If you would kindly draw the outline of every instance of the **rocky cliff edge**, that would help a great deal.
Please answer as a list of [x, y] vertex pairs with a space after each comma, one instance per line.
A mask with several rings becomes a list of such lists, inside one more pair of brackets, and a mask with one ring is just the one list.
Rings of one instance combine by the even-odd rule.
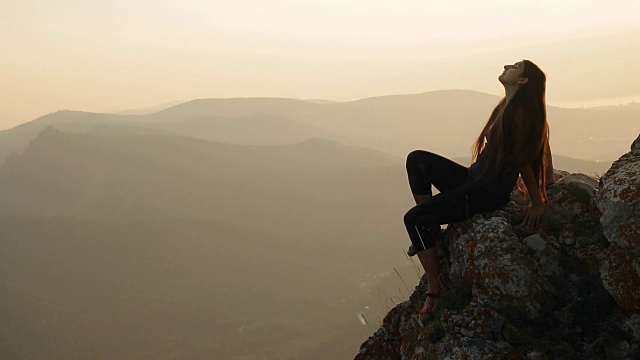
[[583, 174], [572, 174], [556, 171], [557, 182], [549, 187], [549, 205], [543, 216], [542, 225], [533, 232], [521, 225], [523, 210], [527, 203], [522, 194], [515, 190], [510, 203], [501, 210], [474, 216], [470, 220], [450, 226], [445, 232], [445, 240], [438, 246], [442, 267], [447, 270], [454, 286], [441, 299], [433, 319], [423, 322], [417, 315], [424, 302], [427, 285], [424, 277], [408, 300], [392, 309], [386, 316], [380, 329], [362, 344], [356, 359], [598, 359], [640, 359], [640, 135], [631, 147], [631, 151], [615, 162], [599, 181]]

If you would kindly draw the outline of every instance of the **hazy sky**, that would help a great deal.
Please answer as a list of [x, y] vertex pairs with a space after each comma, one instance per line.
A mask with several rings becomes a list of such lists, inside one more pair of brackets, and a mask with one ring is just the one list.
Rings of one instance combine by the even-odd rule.
[[640, 0], [537, 0], [533, 1], [471, 0], [448, 1], [416, 0], [297, 0], [106, 0], [0, 0], [0, 129], [8, 128], [60, 109], [104, 112], [151, 106], [172, 101], [212, 97], [247, 97], [260, 96], [354, 100], [366, 97], [456, 88], [476, 90], [499, 95], [503, 89], [496, 80], [504, 64], [527, 58], [539, 64], [548, 74], [548, 104], [583, 106], [640, 100]]

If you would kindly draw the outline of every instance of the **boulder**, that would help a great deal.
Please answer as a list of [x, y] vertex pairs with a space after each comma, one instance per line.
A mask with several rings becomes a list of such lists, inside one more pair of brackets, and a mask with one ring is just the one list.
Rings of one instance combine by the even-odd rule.
[[540, 263], [532, 254], [538, 251], [532, 249], [516, 235], [512, 227], [504, 217], [498, 216], [486, 219], [479, 216], [474, 220], [474, 225], [460, 237], [453, 238], [450, 245], [451, 259], [451, 276], [464, 279], [470, 286], [473, 296], [476, 301], [492, 308], [515, 312], [529, 319], [536, 319], [543, 315], [542, 308], [548, 295], [554, 291], [548, 280], [543, 277]]
[[611, 245], [605, 254], [606, 258], [601, 261], [599, 268], [604, 286], [608, 290], [619, 305], [625, 309], [640, 313], [640, 136], [631, 146], [631, 151], [618, 159], [604, 175], [600, 180], [600, 187], [597, 199], [597, 205], [602, 213], [600, 220], [605, 235]]
[[624, 155], [613, 163], [611, 167], [600, 180], [600, 188], [596, 203], [602, 213], [601, 222], [603, 226], [605, 235], [610, 242], [622, 248], [628, 249], [636, 254], [640, 254], [640, 150], [634, 150]]
[[548, 190], [548, 206], [552, 209], [563, 214], [572, 216], [577, 215], [585, 215], [592, 210], [595, 205], [594, 199], [596, 195], [598, 187], [598, 180], [585, 174], [575, 173], [563, 177], [555, 183], [553, 187]]

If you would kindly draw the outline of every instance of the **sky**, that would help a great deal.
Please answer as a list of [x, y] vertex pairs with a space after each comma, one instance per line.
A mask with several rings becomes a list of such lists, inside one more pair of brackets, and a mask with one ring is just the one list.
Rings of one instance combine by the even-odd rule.
[[429, 0], [320, 0], [109, 0], [0, 0], [0, 129], [6, 129], [61, 109], [101, 112], [113, 112], [199, 98], [278, 97], [348, 101], [375, 96], [418, 93], [446, 89], [466, 89], [501, 95], [503, 90], [497, 79], [503, 66], [527, 58], [537, 63], [547, 74], [547, 102], [551, 105], [578, 107], [640, 102], [640, 0], [538, 0], [534, 1], [472, 0], [433, 1]]

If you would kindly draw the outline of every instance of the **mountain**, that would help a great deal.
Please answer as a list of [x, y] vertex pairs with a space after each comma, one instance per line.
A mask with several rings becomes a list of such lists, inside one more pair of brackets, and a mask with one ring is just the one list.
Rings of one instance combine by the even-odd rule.
[[98, 125], [118, 123], [123, 123], [129, 121], [135, 117], [125, 115], [103, 114], [63, 110], [43, 116], [30, 122], [23, 124], [11, 129], [0, 131], [0, 162], [4, 161], [11, 153], [20, 153], [26, 149], [30, 141], [36, 137], [43, 129], [52, 126], [58, 129], [63, 129], [71, 131], [89, 131]]
[[153, 113], [157, 112], [184, 102], [185, 101], [174, 101], [165, 103], [150, 107], [141, 108], [124, 110], [120, 111], [113, 112], [114, 114], [127, 115], [141, 115]]
[[337, 103], [341, 101], [326, 100], [324, 99], [301, 99], [308, 102], [323, 104], [333, 103]]
[[[265, 144], [289, 144], [299, 142], [308, 137], [322, 137], [346, 144], [371, 148], [402, 157], [414, 149], [425, 149], [451, 157], [466, 156], [480, 129], [499, 100], [497, 96], [466, 90], [447, 90], [405, 95], [383, 96], [348, 102], [323, 102], [275, 98], [198, 99], [183, 103], [152, 114], [137, 115], [98, 114], [64, 111], [50, 114], [18, 127], [0, 132], [0, 162], [12, 152], [22, 152], [38, 132], [50, 125], [68, 131], [92, 132], [96, 124], [132, 126], [139, 133], [143, 128], [223, 142]], [[548, 117], [551, 129], [552, 150], [556, 154], [573, 158], [597, 161], [609, 161], [623, 153], [634, 132], [640, 125], [640, 108], [633, 106], [584, 109], [568, 109], [548, 106]]]
[[633, 141], [633, 135], [640, 127], [640, 113], [630, 108], [624, 111], [618, 111], [618, 106], [605, 109], [567, 109], [550, 107], [548, 113], [550, 128], [550, 137], [553, 152], [566, 156], [581, 159], [599, 161], [611, 161], [627, 151], [629, 142]]
[[[596, 177], [598, 177], [605, 173], [610, 167], [612, 163], [611, 161], [593, 161], [577, 159], [555, 154], [552, 154], [552, 159], [554, 168], [573, 173], [581, 173]], [[453, 160], [468, 167], [471, 162], [471, 156], [467, 157], [455, 158]]]
[[[108, 217], [116, 215], [126, 217], [142, 214], [157, 216], [169, 214], [202, 217], [209, 213], [210, 204], [222, 202], [228, 204], [219, 216], [235, 216], [236, 211], [241, 214], [251, 198], [252, 208], [263, 207], [272, 211], [281, 203], [280, 197], [297, 198], [299, 202], [307, 201], [316, 188], [326, 188], [322, 179], [333, 171], [343, 171], [345, 176], [355, 175], [358, 170], [378, 172], [374, 167], [401, 165], [400, 159], [374, 150], [345, 146], [328, 140], [310, 139], [298, 144], [268, 146], [223, 144], [185, 137], [154, 135], [111, 136], [67, 133], [48, 128], [32, 141], [23, 154], [10, 157], [0, 169], [0, 198], [6, 201], [0, 207], [0, 214], [49, 215]], [[166, 198], [180, 199], [183, 203], [177, 208], [170, 209], [162, 205]]]
[[[356, 313], [372, 300], [362, 287], [382, 272], [405, 263], [400, 253], [407, 240], [389, 241], [401, 230], [401, 214], [411, 203], [401, 159], [377, 151], [338, 144], [330, 140], [312, 139], [296, 144], [266, 146], [227, 144], [171, 135], [118, 135], [67, 133], [48, 127], [32, 140], [26, 150], [7, 159], [0, 169], [0, 261], [3, 265], [0, 280], [0, 315], [4, 320], [0, 330], [8, 341], [0, 347], [0, 357], [59, 358], [155, 358], [166, 356], [198, 359], [215, 355], [227, 359], [244, 359], [260, 352], [276, 358], [343, 358], [369, 330], [358, 321]], [[399, 220], [391, 225], [385, 220], [394, 217]]]
[[248, 116], [234, 117], [205, 116], [176, 121], [146, 124], [149, 129], [158, 129], [178, 135], [235, 144], [260, 145], [272, 144], [273, 145], [300, 142], [312, 137], [327, 138], [337, 138], [337, 136], [320, 128], [312, 126], [280, 116], [256, 113]]

